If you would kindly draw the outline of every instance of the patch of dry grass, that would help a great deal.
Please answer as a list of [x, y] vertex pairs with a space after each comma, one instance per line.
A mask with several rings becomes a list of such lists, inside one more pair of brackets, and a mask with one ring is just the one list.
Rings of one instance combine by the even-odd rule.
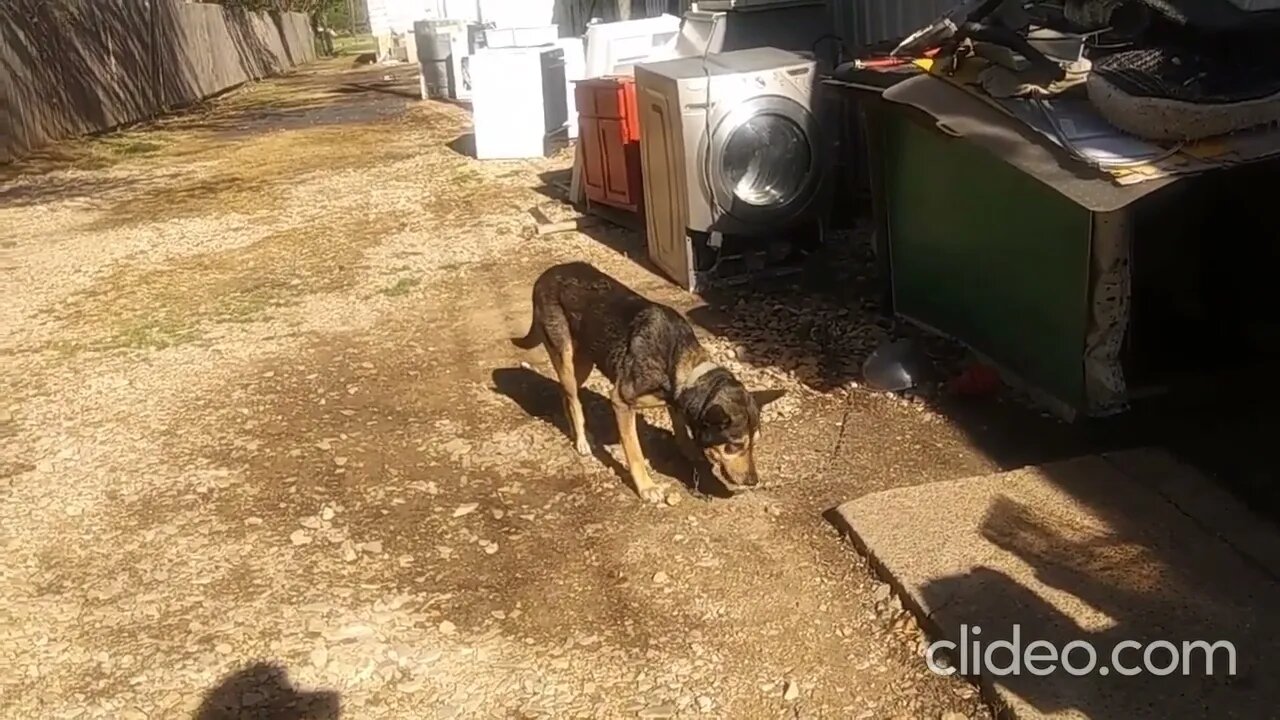
[[199, 339], [213, 324], [263, 320], [272, 309], [290, 305], [309, 295], [336, 292], [349, 288], [356, 282], [366, 250], [399, 228], [393, 218], [361, 218], [330, 225], [308, 225], [283, 230], [242, 248], [190, 257], [162, 268], [121, 268], [77, 295], [58, 310], [55, 317], [77, 331], [65, 334], [76, 339], [58, 347], [65, 352], [124, 348], [159, 349]]
[[133, 158], [189, 157], [202, 149], [186, 141], [201, 141], [208, 130], [226, 130], [243, 121], [245, 113], [270, 111], [277, 112], [321, 107], [337, 99], [321, 79], [311, 82], [296, 78], [279, 78], [262, 82], [247, 84], [222, 96], [187, 107], [181, 113], [108, 133], [67, 139], [35, 151], [20, 161], [0, 168], [0, 179], [15, 180], [25, 175], [36, 175], [66, 168], [89, 170], [110, 168]]
[[157, 156], [172, 144], [172, 140], [148, 131], [131, 130], [118, 132], [108, 135], [71, 139], [34, 152], [20, 162], [0, 167], [0, 180], [7, 182], [15, 181], [25, 175], [35, 175], [64, 169], [89, 170], [108, 169], [133, 158]]
[[[222, 219], [233, 215], [275, 232], [248, 245], [191, 255], [164, 251], [179, 260], [116, 266], [64, 301], [44, 307], [62, 325], [54, 348], [69, 352], [123, 348], [163, 348], [200, 339], [216, 324], [255, 321], [308, 295], [340, 292], [357, 282], [368, 251], [404, 228], [458, 247], [477, 219], [512, 201], [511, 181], [491, 182], [499, 169], [480, 166], [460, 155], [437, 150], [466, 130], [466, 114], [432, 103], [409, 103], [385, 90], [399, 82], [384, 75], [330, 70], [252, 85], [149, 127], [60, 145], [41, 163], [28, 163], [20, 172], [51, 170], [49, 178], [33, 182], [20, 194], [26, 205], [60, 197], [88, 198], [94, 210], [76, 224], [78, 233], [132, 234], [167, 220], [190, 220], [181, 232], [216, 233]], [[362, 179], [349, 189], [352, 198], [366, 195], [381, 176], [400, 180], [385, 203], [350, 203], [345, 179], [352, 170]], [[390, 298], [409, 294], [421, 278], [398, 274], [379, 293]], [[345, 214], [314, 222], [320, 208], [342, 209]], [[167, 228], [151, 229], [158, 250], [169, 236]], [[57, 173], [67, 166], [102, 169], [87, 173]], [[378, 90], [362, 90], [352, 83], [377, 84]]]
[[[332, 93], [332, 78], [329, 86], [307, 83], [262, 83], [221, 99], [212, 112], [175, 119], [159, 130], [129, 138], [134, 145], [160, 137], [161, 150], [148, 159], [148, 164], [184, 168], [177, 181], [151, 171], [151, 182], [140, 182], [131, 187], [132, 198], [126, 203], [117, 203], [89, 229], [110, 229], [134, 223], [226, 213], [256, 214], [277, 209], [279, 196], [309, 173], [385, 166], [420, 155], [428, 144], [441, 143], [453, 138], [464, 127], [458, 117], [431, 107], [420, 107], [388, 117], [377, 117], [357, 122], [336, 122], [272, 131], [235, 132], [243, 123], [274, 122], [277, 115], [300, 110], [317, 110], [316, 119], [323, 119], [323, 110], [339, 102]], [[450, 179], [453, 184], [480, 187], [486, 180], [473, 170], [461, 169], [461, 173]]]
[[332, 168], [359, 168], [409, 157], [421, 151], [414, 134], [429, 133], [442, 122], [448, 135], [456, 124], [441, 113], [415, 114], [412, 132], [406, 131], [404, 98], [393, 92], [416, 93], [416, 81], [400, 70], [388, 81], [383, 70], [341, 71], [330, 60], [302, 73], [252, 84], [159, 120], [103, 135], [70, 139], [38, 151], [19, 162], [0, 167], [0, 182], [18, 189], [13, 195], [34, 202], [41, 198], [81, 194], [94, 200], [118, 199], [90, 230], [112, 229], [133, 222], [197, 216], [213, 212], [257, 212], [270, 204], [268, 195], [308, 172]]
[[400, 278], [394, 283], [381, 291], [383, 295], [390, 297], [396, 297], [405, 295], [421, 284], [421, 279], [414, 277], [405, 276]]
[[266, 213], [279, 208], [278, 197], [308, 174], [333, 169], [348, 170], [395, 162], [412, 156], [419, 150], [406, 141], [398, 122], [388, 121], [356, 127], [324, 127], [263, 135], [244, 142], [218, 143], [191, 137], [189, 141], [197, 149], [181, 158], [192, 165], [177, 177], [153, 174], [152, 181], [132, 185], [129, 202], [115, 203], [86, 230], [107, 230], [140, 223], [229, 213], [250, 214]]
[[340, 35], [334, 38], [334, 51], [340, 56], [358, 55], [363, 53], [376, 52], [377, 48], [376, 39], [371, 35], [365, 34], [357, 35]]

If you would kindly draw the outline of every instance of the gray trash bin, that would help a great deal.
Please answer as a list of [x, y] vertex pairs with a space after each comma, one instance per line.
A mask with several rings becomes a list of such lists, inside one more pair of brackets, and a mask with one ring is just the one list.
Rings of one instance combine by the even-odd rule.
[[423, 99], [434, 98], [446, 98], [452, 96], [450, 65], [450, 57], [453, 51], [452, 38], [455, 33], [466, 32], [466, 24], [460, 21], [448, 20], [424, 20], [414, 22], [414, 30], [417, 48], [417, 61], [420, 67], [420, 85]]

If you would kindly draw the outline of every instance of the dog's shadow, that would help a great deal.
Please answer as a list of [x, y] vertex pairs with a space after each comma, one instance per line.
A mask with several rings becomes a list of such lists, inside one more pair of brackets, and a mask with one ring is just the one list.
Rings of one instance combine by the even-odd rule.
[[[562, 391], [557, 381], [526, 368], [498, 368], [491, 373], [495, 391], [513, 400], [529, 415], [554, 425], [565, 435], [564, 452], [574, 453], [571, 428], [563, 406]], [[681, 452], [673, 434], [669, 431], [654, 427], [643, 420], [637, 423], [641, 448], [653, 471], [675, 479], [696, 494], [723, 499], [732, 497], [732, 493], [713, 475], [709, 464], [705, 461], [694, 463]], [[618, 429], [611, 402], [607, 397], [583, 387], [579, 392], [588, 432], [592, 440], [592, 455], [612, 470], [631, 487], [629, 472], [604, 446], [620, 444]]]

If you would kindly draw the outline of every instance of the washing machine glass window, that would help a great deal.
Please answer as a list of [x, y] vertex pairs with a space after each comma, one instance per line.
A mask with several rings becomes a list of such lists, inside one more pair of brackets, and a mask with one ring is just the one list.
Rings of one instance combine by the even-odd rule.
[[767, 207], [784, 205], [794, 200], [805, 191], [812, 162], [808, 140], [802, 128], [789, 118], [771, 113], [759, 113], [738, 126], [728, 137], [721, 158], [721, 171], [733, 193], [739, 200], [753, 206]]
[[731, 215], [743, 221], [775, 223], [786, 222], [805, 210], [816, 196], [820, 178], [817, 147], [818, 135], [816, 120], [804, 106], [789, 98], [777, 95], [764, 95], [734, 104], [732, 109], [714, 121], [711, 142], [703, 147], [704, 152], [710, 152], [706, 168], [717, 211]]

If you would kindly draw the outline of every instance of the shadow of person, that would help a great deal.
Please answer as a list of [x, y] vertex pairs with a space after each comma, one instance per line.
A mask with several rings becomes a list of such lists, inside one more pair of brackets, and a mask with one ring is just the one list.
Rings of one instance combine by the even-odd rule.
[[[560, 386], [556, 381], [527, 368], [499, 368], [492, 371], [493, 389], [499, 394], [511, 399], [529, 416], [538, 418], [552, 425], [566, 435], [565, 452], [573, 452], [572, 432], [565, 414]], [[696, 494], [710, 498], [728, 499], [734, 495], [715, 477], [707, 461], [693, 463], [680, 452], [673, 433], [640, 421], [638, 428], [640, 442], [652, 470], [676, 480]], [[630, 485], [629, 472], [604, 446], [620, 443], [616, 419], [609, 399], [584, 387], [579, 390], [587, 430], [593, 441], [592, 455]]]
[[[1072, 476], [1059, 469], [1054, 479], [1078, 501], [1108, 519], [1102, 525], [1071, 515], [1054, 516], [1035, 505], [1001, 497], [991, 504], [979, 530], [983, 541], [1016, 558], [1034, 574], [1016, 578], [1001, 569], [981, 565], [926, 582], [921, 593], [929, 619], [949, 629], [952, 642], [963, 624], [972, 640], [978, 627], [984, 652], [981, 674], [1038, 715], [1068, 715], [1094, 718], [1275, 717], [1264, 709], [1280, 704], [1280, 688], [1263, 680], [1270, 673], [1265, 663], [1278, 636], [1273, 578], [1207, 535], [1190, 539], [1176, 527], [1176, 507], [1154, 514], [1111, 483], [1091, 476]], [[1058, 654], [1047, 675], [1028, 668], [1029, 647], [1046, 641]], [[996, 669], [984, 653], [999, 647]]]
[[227, 676], [215, 687], [208, 692], [192, 720], [337, 720], [340, 716], [340, 702], [338, 693], [330, 691], [302, 691], [293, 686], [284, 667], [268, 663], [257, 663]]

